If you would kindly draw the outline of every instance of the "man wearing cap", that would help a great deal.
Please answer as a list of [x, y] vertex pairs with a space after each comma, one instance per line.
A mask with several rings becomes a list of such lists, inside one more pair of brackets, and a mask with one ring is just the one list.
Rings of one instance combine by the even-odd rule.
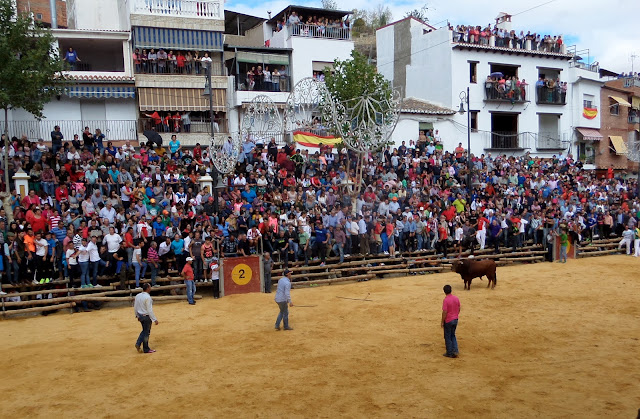
[[278, 282], [277, 288], [275, 296], [275, 301], [279, 307], [279, 313], [275, 325], [275, 330], [280, 331], [280, 322], [283, 321], [284, 325], [284, 330], [294, 330], [289, 326], [288, 319], [288, 307], [293, 307], [290, 294], [291, 286], [290, 277], [292, 272], [288, 269], [284, 269], [283, 275]]
[[186, 257], [186, 263], [183, 268], [181, 274], [185, 281], [187, 296], [188, 303], [191, 305], [195, 305], [196, 303], [194, 299], [194, 296], [196, 289], [194, 278], [194, 274], [192, 266], [193, 261], [193, 257]]

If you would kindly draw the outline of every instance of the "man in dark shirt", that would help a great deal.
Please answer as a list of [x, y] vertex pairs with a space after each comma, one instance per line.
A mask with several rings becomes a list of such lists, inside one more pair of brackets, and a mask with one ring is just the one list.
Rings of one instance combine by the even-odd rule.
[[274, 248], [278, 251], [279, 255], [284, 267], [288, 267], [288, 257], [289, 243], [288, 239], [285, 235], [285, 231], [281, 229], [275, 239]]
[[328, 232], [326, 228], [325, 229], [321, 220], [319, 220], [315, 228], [315, 246], [321, 260], [321, 266], [325, 266], [326, 254], [326, 248], [328, 241], [329, 237], [328, 236]]
[[223, 240], [221, 246], [225, 257], [233, 257], [237, 256], [238, 242], [236, 238], [234, 233], [230, 233], [228, 237]]
[[63, 134], [60, 131], [60, 127], [56, 125], [51, 133], [52, 147], [54, 157], [57, 153], [62, 147], [62, 141], [64, 138]]
[[86, 126], [82, 135], [84, 145], [92, 154], [94, 150], [94, 139], [93, 135], [90, 131], [88, 126]]
[[241, 233], [239, 234], [238, 245], [238, 255], [241, 256], [250, 256], [250, 246], [245, 233]]

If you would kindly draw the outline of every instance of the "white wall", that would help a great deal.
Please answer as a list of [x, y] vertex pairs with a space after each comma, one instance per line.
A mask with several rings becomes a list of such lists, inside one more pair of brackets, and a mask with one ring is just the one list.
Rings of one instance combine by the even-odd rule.
[[393, 133], [391, 138], [393, 142], [392, 148], [396, 148], [401, 145], [402, 141], [405, 141], [405, 145], [410, 148], [410, 141], [413, 140], [415, 144], [417, 140], [419, 131], [419, 122], [417, 119], [409, 117], [401, 117]]
[[126, 3], [122, 1], [110, 0], [106, 1], [102, 0], [77, 0], [72, 3], [74, 8], [73, 13], [75, 17], [75, 29], [96, 30], [130, 30], [129, 21], [129, 8]]
[[394, 78], [394, 26], [390, 25], [376, 31], [377, 68], [378, 72], [393, 84]]
[[293, 85], [304, 78], [313, 76], [312, 62], [332, 62], [336, 59], [343, 60], [350, 58], [350, 54], [354, 47], [354, 42], [345, 40], [322, 39], [294, 36], [290, 38], [291, 49], [293, 48], [291, 67], [293, 71], [292, 78]]

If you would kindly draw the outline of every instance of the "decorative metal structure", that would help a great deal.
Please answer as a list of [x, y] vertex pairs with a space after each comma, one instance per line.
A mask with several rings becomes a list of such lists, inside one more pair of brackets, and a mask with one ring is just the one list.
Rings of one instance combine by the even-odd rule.
[[636, 193], [640, 196], [640, 141], [636, 140], [637, 141], [629, 141], [627, 149], [627, 159], [636, 163], [638, 163], [637, 187]]
[[[234, 171], [236, 165], [240, 154], [241, 146], [240, 137], [242, 136], [238, 133], [233, 133], [228, 136], [224, 134], [215, 134], [211, 139], [209, 150], [211, 160], [216, 170], [220, 173], [224, 175], [228, 174]], [[228, 137], [231, 137], [230, 142]]]
[[267, 95], [258, 95], [248, 105], [244, 113], [241, 125], [241, 133], [243, 139], [249, 136], [258, 136], [263, 138], [271, 136], [281, 136], [283, 132], [283, 122], [279, 111], [275, 103]]
[[358, 153], [363, 153], [371, 151], [377, 151], [388, 144], [390, 138], [397, 125], [402, 105], [401, 93], [397, 90], [393, 90], [389, 93], [383, 90], [383, 86], [367, 95], [337, 103], [333, 100], [328, 99], [323, 102], [324, 115], [330, 115], [333, 119], [333, 124], [345, 143], [346, 147]]
[[290, 133], [300, 130], [310, 131], [314, 125], [314, 120], [324, 123], [334, 121], [335, 105], [331, 99], [331, 95], [323, 82], [310, 77], [301, 80], [295, 85], [290, 94], [286, 103], [284, 113], [284, 131]]

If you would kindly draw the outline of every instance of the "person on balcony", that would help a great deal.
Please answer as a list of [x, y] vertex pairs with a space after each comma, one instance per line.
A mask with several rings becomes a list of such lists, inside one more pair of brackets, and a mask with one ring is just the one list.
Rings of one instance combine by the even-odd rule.
[[272, 84], [271, 73], [268, 66], [265, 66], [265, 68], [263, 72], [263, 90], [267, 91], [271, 91], [272, 89]]
[[209, 52], [205, 52], [203, 57], [200, 59], [203, 69], [204, 67], [205, 74], [212, 65], [212, 60], [208, 53]]
[[64, 58], [62, 59], [68, 63], [70, 67], [70, 71], [75, 71], [77, 63], [81, 61], [78, 56], [76, 51], [72, 48], [74, 47], [69, 47], [68, 51], [66, 52]]
[[168, 72], [174, 75], [177, 71], [177, 58], [173, 51], [169, 51], [168, 56]]
[[178, 54], [175, 60], [176, 62], [176, 67], [177, 73], [183, 74], [185, 70], [186, 57], [185, 56], [182, 52], [178, 52]]
[[277, 92], [281, 91], [280, 90], [280, 74], [276, 66], [273, 71], [271, 75], [272, 85], [272, 91]]
[[157, 63], [158, 73], [166, 73], [167, 71], [167, 63], [168, 55], [161, 47], [158, 51], [157, 56]]
[[185, 66], [186, 74], [192, 74], [193, 66], [193, 54], [192, 56], [191, 52], [187, 52], [186, 56], [185, 57]]
[[190, 129], [191, 127], [190, 112], [184, 112], [181, 116], [182, 123], [184, 132], [186, 133], [191, 132]]
[[138, 48], [137, 50], [137, 47], [132, 55], [132, 57], [135, 67], [135, 72], [137, 73], [141, 73], [142, 71], [142, 64], [141, 55]]
[[155, 51], [154, 49], [151, 49], [148, 55], [148, 63], [149, 67], [148, 72], [151, 73], [157, 73], [157, 61], [158, 55]]

